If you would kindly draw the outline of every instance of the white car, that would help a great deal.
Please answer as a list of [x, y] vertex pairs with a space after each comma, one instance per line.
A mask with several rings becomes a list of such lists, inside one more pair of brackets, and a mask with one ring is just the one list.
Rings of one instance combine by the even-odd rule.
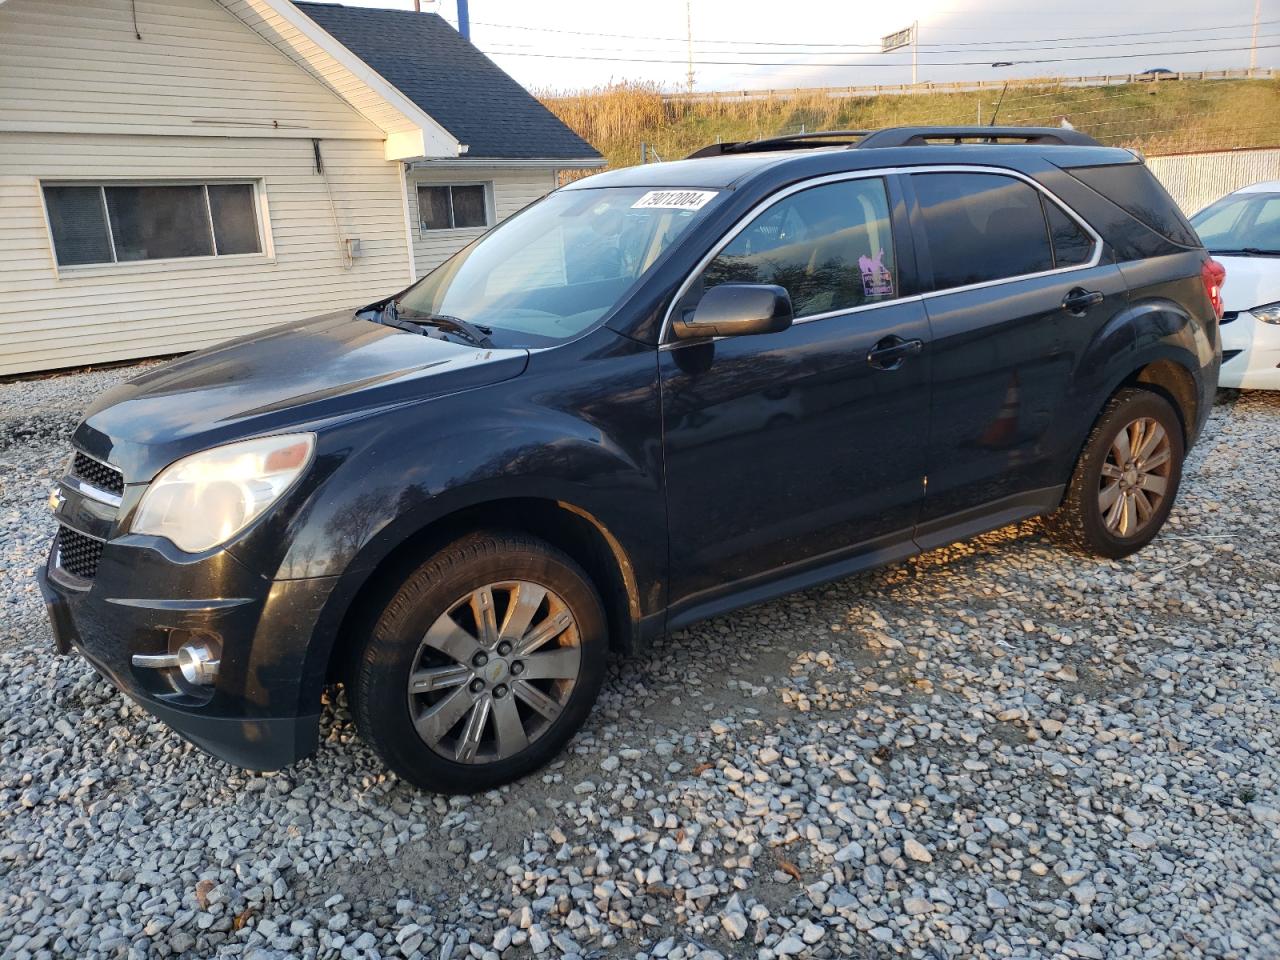
[[1261, 182], [1233, 192], [1190, 218], [1210, 254], [1226, 267], [1226, 279], [1223, 287], [1224, 311], [1221, 326], [1223, 361], [1219, 379], [1219, 386], [1252, 389], [1280, 389], [1280, 181]]

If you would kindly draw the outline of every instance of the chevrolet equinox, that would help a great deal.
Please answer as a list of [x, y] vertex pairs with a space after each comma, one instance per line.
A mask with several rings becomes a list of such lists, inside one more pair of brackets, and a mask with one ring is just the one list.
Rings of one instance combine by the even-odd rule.
[[1207, 419], [1218, 374], [1222, 270], [1139, 158], [1069, 130], [991, 127], [841, 131], [710, 146], [686, 160], [605, 172], [561, 188], [481, 237], [408, 289], [366, 306], [272, 328], [160, 366], [99, 398], [76, 429], [67, 470], [50, 497], [59, 529], [39, 578], [59, 653], [75, 649], [116, 686], [199, 747], [238, 766], [274, 770], [314, 751], [324, 685], [344, 682], [359, 731], [401, 778], [443, 792], [480, 791], [522, 776], [553, 758], [586, 719], [604, 679], [607, 656], [708, 617], [903, 558], [1039, 514], [1069, 548], [1120, 559], [1154, 538], [1175, 503], [1184, 455]]

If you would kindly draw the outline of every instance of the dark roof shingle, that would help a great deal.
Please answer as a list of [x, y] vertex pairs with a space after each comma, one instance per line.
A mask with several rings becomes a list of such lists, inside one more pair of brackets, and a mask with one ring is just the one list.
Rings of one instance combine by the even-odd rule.
[[466, 159], [598, 159], [600, 154], [543, 106], [533, 96], [457, 32], [440, 15], [396, 10], [348, 7], [330, 3], [298, 2], [297, 7], [443, 126], [467, 148]]

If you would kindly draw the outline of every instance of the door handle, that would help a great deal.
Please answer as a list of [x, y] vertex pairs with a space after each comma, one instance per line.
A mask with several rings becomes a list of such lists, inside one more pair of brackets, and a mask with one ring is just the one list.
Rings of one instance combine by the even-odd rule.
[[1092, 307], [1101, 304], [1104, 299], [1104, 294], [1097, 291], [1088, 291], [1078, 286], [1070, 290], [1062, 302], [1062, 307], [1069, 312], [1076, 315], [1083, 315]]
[[867, 363], [874, 368], [882, 370], [896, 370], [907, 357], [919, 354], [923, 348], [923, 341], [918, 339], [904, 339], [895, 335], [891, 335], [878, 341], [867, 354]]

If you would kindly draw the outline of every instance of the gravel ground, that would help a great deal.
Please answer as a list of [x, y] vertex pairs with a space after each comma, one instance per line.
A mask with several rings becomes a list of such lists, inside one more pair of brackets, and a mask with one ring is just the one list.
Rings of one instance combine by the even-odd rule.
[[383, 773], [340, 702], [326, 712], [319, 755], [283, 773], [255, 777], [203, 756], [129, 703], [75, 658], [54, 659], [31, 571], [53, 531], [43, 501], [67, 454], [67, 437], [88, 399], [132, 370], [111, 370], [0, 385], [0, 794], [0, 953], [7, 957], [338, 957], [510, 958], [921, 957], [1280, 957], [1280, 420], [1280, 395], [1224, 397], [1189, 462], [1181, 500], [1164, 534], [1138, 557], [1120, 564], [1072, 558], [1049, 545], [1033, 523], [703, 624], [630, 661], [614, 661], [598, 710], [562, 761], [523, 783], [479, 797], [445, 799], [415, 792]]

